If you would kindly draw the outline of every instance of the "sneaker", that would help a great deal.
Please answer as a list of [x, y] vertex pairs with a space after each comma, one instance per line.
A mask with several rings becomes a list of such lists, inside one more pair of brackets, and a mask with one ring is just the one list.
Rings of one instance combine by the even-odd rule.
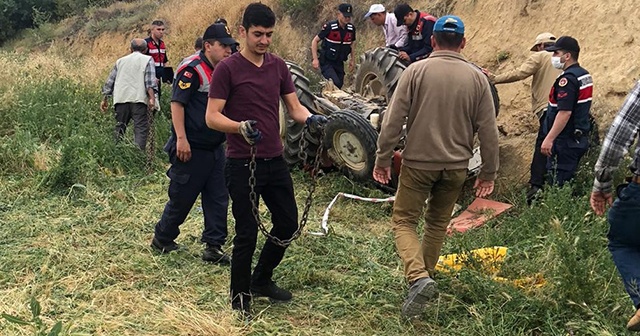
[[526, 194], [526, 199], [527, 205], [531, 206], [532, 202], [536, 199], [541, 189], [541, 187], [534, 185], [532, 185]]
[[217, 264], [226, 265], [230, 265], [231, 261], [230, 256], [223, 252], [219, 246], [207, 244], [203, 252], [202, 259], [207, 262], [211, 262]]
[[408, 296], [402, 306], [402, 315], [407, 318], [413, 318], [419, 316], [425, 308], [427, 302], [438, 297], [437, 284], [430, 276], [416, 280], [409, 289]]
[[629, 321], [627, 325], [627, 329], [630, 331], [640, 331], [640, 309], [638, 309], [635, 314]]
[[151, 243], [151, 247], [156, 251], [163, 254], [169, 253], [169, 252], [177, 250], [181, 247], [173, 241], [167, 244], [162, 243], [154, 236]]
[[275, 284], [271, 279], [265, 285], [259, 285], [251, 284], [250, 288], [253, 296], [260, 297], [260, 296], [267, 297], [271, 300], [277, 302], [284, 302], [292, 300], [292, 293], [285, 289], [281, 288]]

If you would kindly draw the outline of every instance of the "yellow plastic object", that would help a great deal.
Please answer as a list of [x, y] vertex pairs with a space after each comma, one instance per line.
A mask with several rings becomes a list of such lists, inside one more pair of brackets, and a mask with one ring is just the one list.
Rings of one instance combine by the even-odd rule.
[[508, 251], [508, 247], [498, 246], [490, 247], [473, 250], [468, 253], [452, 254], [440, 256], [436, 267], [436, 271], [446, 273], [453, 273], [459, 271], [464, 267], [476, 270], [489, 275], [496, 281], [504, 282], [508, 282], [520, 288], [527, 289], [540, 287], [544, 285], [545, 281], [541, 274], [537, 274], [531, 277], [512, 280], [497, 276], [506, 257]]

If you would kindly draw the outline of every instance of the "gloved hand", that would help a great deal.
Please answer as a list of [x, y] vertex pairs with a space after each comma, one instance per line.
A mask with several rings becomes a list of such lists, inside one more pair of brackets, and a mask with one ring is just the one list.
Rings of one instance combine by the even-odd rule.
[[329, 121], [328, 120], [324, 115], [311, 115], [306, 119], [305, 123], [309, 128], [311, 132], [317, 132], [324, 128], [325, 124]]
[[244, 138], [247, 143], [252, 146], [256, 144], [262, 137], [261, 131], [253, 127], [258, 123], [254, 120], [246, 120], [241, 122], [240, 123], [239, 128], [239, 132]]

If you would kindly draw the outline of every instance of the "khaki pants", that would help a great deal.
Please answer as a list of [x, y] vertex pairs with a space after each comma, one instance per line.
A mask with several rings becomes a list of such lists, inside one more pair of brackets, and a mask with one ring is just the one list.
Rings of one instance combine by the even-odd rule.
[[[404, 264], [405, 276], [410, 283], [418, 279], [426, 277], [434, 271], [440, 252], [455, 203], [460, 193], [467, 175], [467, 169], [432, 171], [421, 170], [402, 166], [397, 193], [393, 209], [392, 224], [397, 250]], [[417, 232], [417, 225], [427, 198], [429, 196], [429, 202], [425, 217], [425, 227], [422, 242], [420, 242]]]

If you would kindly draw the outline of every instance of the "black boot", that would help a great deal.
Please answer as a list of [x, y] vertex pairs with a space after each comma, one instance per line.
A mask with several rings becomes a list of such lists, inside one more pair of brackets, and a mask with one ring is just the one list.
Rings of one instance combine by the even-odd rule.
[[207, 244], [203, 252], [202, 258], [204, 261], [211, 262], [216, 264], [225, 265], [230, 265], [231, 261], [230, 256], [223, 252], [220, 246]]

